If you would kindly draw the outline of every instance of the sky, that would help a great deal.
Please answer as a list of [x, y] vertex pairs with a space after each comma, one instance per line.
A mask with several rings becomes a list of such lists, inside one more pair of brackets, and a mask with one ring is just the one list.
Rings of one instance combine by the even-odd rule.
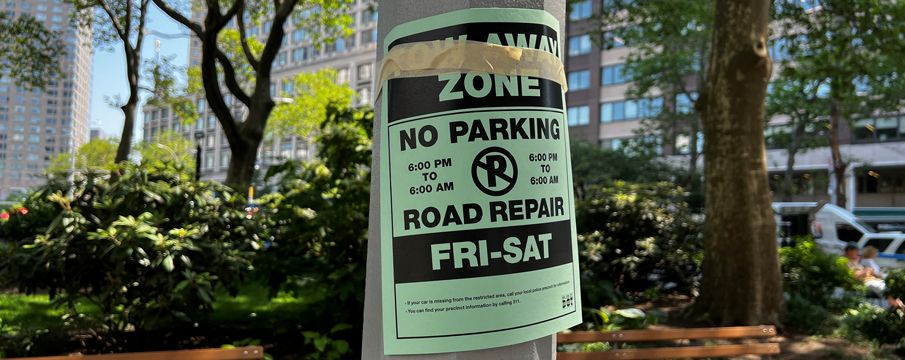
[[[122, 130], [123, 114], [119, 108], [109, 103], [118, 97], [123, 100], [128, 98], [128, 87], [126, 76], [125, 60], [121, 43], [116, 42], [102, 47], [95, 45], [93, 57], [92, 72], [90, 120], [91, 128], [100, 128], [106, 136], [118, 137]], [[148, 32], [145, 39], [142, 53], [144, 59], [152, 59], [156, 57], [155, 41], [160, 39], [160, 57], [173, 57], [173, 64], [183, 67], [187, 64], [188, 46], [188, 35], [170, 39], [154, 34], [158, 32], [167, 35], [187, 34], [187, 29], [180, 24], [172, 20], [162, 12], [152, 5], [146, 28]], [[140, 139], [142, 126], [141, 119], [143, 114], [139, 111], [137, 115], [136, 132], [135, 139]], [[144, 92], [143, 98], [148, 95]]]

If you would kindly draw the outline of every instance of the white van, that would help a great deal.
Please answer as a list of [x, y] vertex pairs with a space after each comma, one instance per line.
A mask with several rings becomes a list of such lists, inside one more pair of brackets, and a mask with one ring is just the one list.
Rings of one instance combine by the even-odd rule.
[[855, 216], [848, 210], [832, 204], [807, 202], [795, 203], [773, 203], [773, 208], [776, 215], [778, 230], [778, 238], [784, 245], [796, 236], [811, 235], [819, 247], [826, 252], [841, 255], [846, 245], [850, 243], [856, 244], [860, 249], [871, 245], [880, 251], [876, 262], [882, 267], [905, 267], [905, 233], [899, 232], [878, 232], [870, 225]]

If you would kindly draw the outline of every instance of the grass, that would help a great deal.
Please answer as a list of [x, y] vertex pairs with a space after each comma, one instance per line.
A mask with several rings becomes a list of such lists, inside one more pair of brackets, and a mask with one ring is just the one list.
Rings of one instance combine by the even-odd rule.
[[[243, 287], [235, 298], [224, 293], [217, 296], [212, 312], [199, 321], [199, 326], [207, 326], [218, 327], [223, 326], [280, 330], [287, 327], [294, 327], [300, 317], [309, 308], [306, 299], [282, 293], [273, 298], [268, 298], [267, 288], [256, 284], [250, 284]], [[23, 330], [50, 329], [63, 329], [66, 323], [63, 317], [65, 313], [63, 309], [55, 307], [47, 294], [28, 295], [17, 293], [0, 293], [0, 334]], [[95, 312], [87, 306], [79, 306], [79, 311], [91, 314]]]
[[55, 308], [46, 294], [28, 295], [12, 293], [9, 293], [0, 295], [0, 324], [2, 324], [2, 333], [14, 329], [44, 329], [59, 328], [63, 327], [64, 321], [62, 318], [65, 312], [61, 309]]
[[290, 330], [295, 327], [303, 313], [309, 310], [310, 298], [293, 296], [282, 292], [273, 298], [268, 298], [268, 289], [260, 284], [249, 284], [241, 288], [237, 296], [231, 297], [224, 293], [218, 296], [213, 306], [213, 310], [206, 318], [207, 325], [219, 326], [269, 329], [274, 332], [278, 332], [282, 330]]

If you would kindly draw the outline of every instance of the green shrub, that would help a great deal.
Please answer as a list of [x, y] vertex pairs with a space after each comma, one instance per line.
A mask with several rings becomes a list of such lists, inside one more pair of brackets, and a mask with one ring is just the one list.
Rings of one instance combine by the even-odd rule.
[[684, 200], [685, 194], [681, 189], [667, 183], [645, 184], [628, 184], [624, 182], [616, 182], [610, 186], [597, 186], [589, 188], [586, 199], [576, 203], [577, 225], [579, 236], [579, 257], [582, 273], [583, 304], [594, 307], [618, 302], [623, 294], [657, 294], [650, 289], [664, 288], [669, 283], [672, 290], [690, 291], [699, 275], [699, 263], [702, 246], [699, 221], [694, 219]]
[[[270, 245], [260, 253], [256, 266], [274, 293], [281, 290], [303, 295], [311, 302], [310, 313], [305, 315], [304, 330], [322, 334], [306, 333], [306, 339], [331, 339], [331, 344], [341, 344], [341, 340], [351, 344], [359, 344], [363, 311], [367, 245], [368, 217], [370, 194], [371, 131], [373, 113], [368, 110], [338, 109], [330, 107], [327, 119], [322, 125], [315, 140], [318, 151], [316, 159], [308, 163], [291, 162], [269, 169], [268, 178], [279, 180], [274, 192], [260, 198], [261, 211], [259, 217], [266, 222]], [[322, 352], [337, 351], [318, 346], [310, 351]], [[354, 325], [337, 330], [334, 326], [342, 324]], [[314, 345], [327, 340], [311, 340]]]
[[858, 307], [848, 310], [843, 319], [842, 334], [854, 340], [868, 340], [877, 342], [881, 344], [905, 345], [905, 311], [898, 309], [885, 310], [881, 308], [868, 304], [863, 304]]
[[803, 300], [816, 306], [827, 307], [833, 307], [832, 296], [834, 289], [839, 288], [850, 291], [860, 289], [860, 284], [855, 280], [846, 264], [846, 259], [837, 255], [826, 253], [820, 250], [813, 241], [806, 239], [800, 239], [794, 247], [785, 247], [780, 249], [780, 259], [784, 291], [794, 297], [799, 297]]
[[660, 319], [654, 314], [650, 314], [636, 308], [616, 309], [611, 309], [603, 308], [591, 310], [594, 321], [593, 330], [608, 331], [642, 329], [647, 328], [648, 326], [657, 324]]
[[886, 293], [891, 296], [895, 298], [905, 299], [905, 269], [897, 269], [889, 272], [885, 279], [886, 285]]
[[89, 172], [79, 176], [70, 197], [66, 180], [51, 178], [48, 184], [34, 191], [18, 208], [28, 209], [27, 214], [18, 213], [0, 226], [0, 284], [28, 293], [47, 291], [56, 302], [77, 316], [76, 303], [87, 303], [97, 307], [103, 315], [103, 319], [93, 319], [114, 330], [147, 327], [174, 321], [190, 321], [197, 315], [210, 309], [214, 295], [221, 288], [234, 291], [245, 275], [251, 270], [253, 250], [262, 244], [255, 237], [255, 227], [242, 210], [243, 202], [227, 187], [212, 183], [191, 181], [173, 171], [150, 171], [143, 165], [121, 165], [112, 176], [103, 173]]
[[839, 323], [837, 316], [829, 311], [826, 307], [817, 305], [797, 294], [793, 294], [785, 301], [786, 310], [784, 322], [789, 327], [807, 334], [818, 335], [826, 335], [832, 333], [833, 329], [837, 327]]

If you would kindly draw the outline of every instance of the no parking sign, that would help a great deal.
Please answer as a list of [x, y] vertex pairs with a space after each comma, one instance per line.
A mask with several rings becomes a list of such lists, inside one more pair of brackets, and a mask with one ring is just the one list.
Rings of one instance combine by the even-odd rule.
[[567, 121], [564, 109], [565, 81], [560, 57], [559, 22], [542, 9], [465, 9], [407, 23], [394, 28], [384, 40], [385, 62], [382, 71], [380, 165], [382, 289], [385, 354], [408, 354], [450, 352], [510, 345], [549, 335], [581, 322], [579, 282]]

